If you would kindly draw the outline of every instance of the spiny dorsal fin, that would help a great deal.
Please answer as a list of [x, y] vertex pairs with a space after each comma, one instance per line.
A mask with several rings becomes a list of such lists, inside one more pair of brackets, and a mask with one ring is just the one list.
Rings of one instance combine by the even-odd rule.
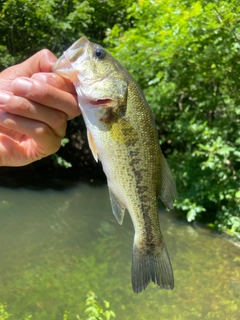
[[111, 204], [113, 213], [115, 216], [117, 220], [120, 225], [124, 222], [123, 221], [125, 210], [126, 209], [117, 198], [113, 192], [112, 192], [110, 188], [109, 189], [110, 200]]

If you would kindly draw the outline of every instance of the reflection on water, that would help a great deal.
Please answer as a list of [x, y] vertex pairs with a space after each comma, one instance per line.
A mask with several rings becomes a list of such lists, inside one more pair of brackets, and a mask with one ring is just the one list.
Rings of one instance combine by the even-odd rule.
[[76, 314], [82, 314], [85, 307], [86, 294], [91, 289], [101, 298], [109, 301], [119, 320], [148, 319], [176, 320], [213, 319], [240, 319], [240, 249], [219, 236], [193, 227], [177, 220], [169, 213], [161, 212], [160, 219], [162, 228], [171, 258], [175, 275], [175, 289], [171, 291], [164, 291], [152, 284], [148, 286], [147, 290], [138, 295], [132, 292], [130, 275], [133, 228], [129, 216], [125, 217], [123, 225], [119, 226], [111, 212], [107, 187], [91, 187], [80, 184], [71, 189], [56, 191], [50, 189], [43, 191], [36, 191], [24, 189], [10, 189], [0, 188], [1, 195], [0, 200], [0, 302], [7, 303], [9, 313], [13, 315], [10, 320], [22, 320], [31, 313], [34, 320], [62, 320], [64, 311], [68, 310], [72, 316], [71, 320], [76, 319]]

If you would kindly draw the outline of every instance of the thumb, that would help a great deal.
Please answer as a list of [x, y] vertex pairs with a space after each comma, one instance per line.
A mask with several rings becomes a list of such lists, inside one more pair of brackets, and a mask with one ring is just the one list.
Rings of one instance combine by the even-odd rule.
[[52, 66], [57, 59], [53, 53], [47, 49], [43, 49], [32, 56], [28, 59], [21, 63], [8, 68], [1, 72], [0, 77], [11, 81], [19, 77], [31, 77], [34, 73], [43, 72], [50, 72]]
[[31, 77], [34, 73], [43, 72], [50, 72], [51, 69], [53, 65], [57, 59], [53, 53], [47, 49], [43, 49], [32, 56], [28, 59], [18, 65], [19, 69], [18, 73], [19, 72], [23, 74], [20, 75], [26, 77]]

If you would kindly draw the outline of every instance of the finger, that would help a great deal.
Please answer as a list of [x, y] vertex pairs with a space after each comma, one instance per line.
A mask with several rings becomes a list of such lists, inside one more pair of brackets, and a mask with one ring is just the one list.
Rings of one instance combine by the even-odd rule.
[[41, 81], [53, 86], [59, 89], [76, 95], [76, 91], [74, 86], [70, 80], [62, 77], [57, 74], [51, 73], [35, 73], [31, 78], [35, 80]]
[[[56, 152], [60, 148], [61, 142], [61, 138], [63, 137], [56, 136], [49, 126], [41, 122], [25, 118], [7, 113], [2, 112], [0, 115], [0, 125], [8, 129], [16, 131], [26, 136], [27, 137], [31, 137], [35, 142], [37, 144], [41, 154], [42, 154], [42, 157]], [[24, 138], [22, 142], [24, 144]]]
[[67, 114], [67, 118], [72, 119], [80, 114], [80, 109], [79, 109], [76, 96], [70, 93], [61, 90], [50, 85], [46, 83], [31, 79], [27, 78], [18, 78], [13, 81], [12, 86], [12, 92], [16, 95], [24, 97], [38, 103], [61, 111]]
[[0, 92], [0, 96], [2, 100], [5, 95], [5, 105], [0, 106], [0, 111], [4, 111], [15, 115], [45, 123], [47, 125], [54, 131], [56, 135], [61, 137], [65, 132], [67, 117], [65, 113], [56, 109], [51, 108], [43, 106], [37, 103], [31, 101], [27, 99], [13, 95], [9, 95], [3, 92]]

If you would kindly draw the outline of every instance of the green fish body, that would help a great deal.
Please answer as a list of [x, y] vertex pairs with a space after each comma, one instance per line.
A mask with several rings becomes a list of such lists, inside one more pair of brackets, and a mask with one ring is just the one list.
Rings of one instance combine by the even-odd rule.
[[99, 45], [89, 42], [86, 37], [82, 37], [71, 46], [54, 65], [53, 71], [69, 79], [74, 83], [78, 96], [79, 105], [87, 127], [89, 144], [96, 161], [100, 159], [107, 178], [112, 209], [117, 221], [122, 224], [126, 208], [131, 217], [135, 231], [132, 260], [132, 285], [134, 292], [138, 293], [145, 289], [151, 280], [164, 289], [173, 289], [174, 281], [172, 268], [166, 246], [160, 229], [158, 217], [158, 195], [169, 210], [173, 207], [174, 197], [176, 193], [175, 183], [168, 165], [160, 149], [154, 119], [150, 108], [138, 85], [129, 73], [108, 53]]

